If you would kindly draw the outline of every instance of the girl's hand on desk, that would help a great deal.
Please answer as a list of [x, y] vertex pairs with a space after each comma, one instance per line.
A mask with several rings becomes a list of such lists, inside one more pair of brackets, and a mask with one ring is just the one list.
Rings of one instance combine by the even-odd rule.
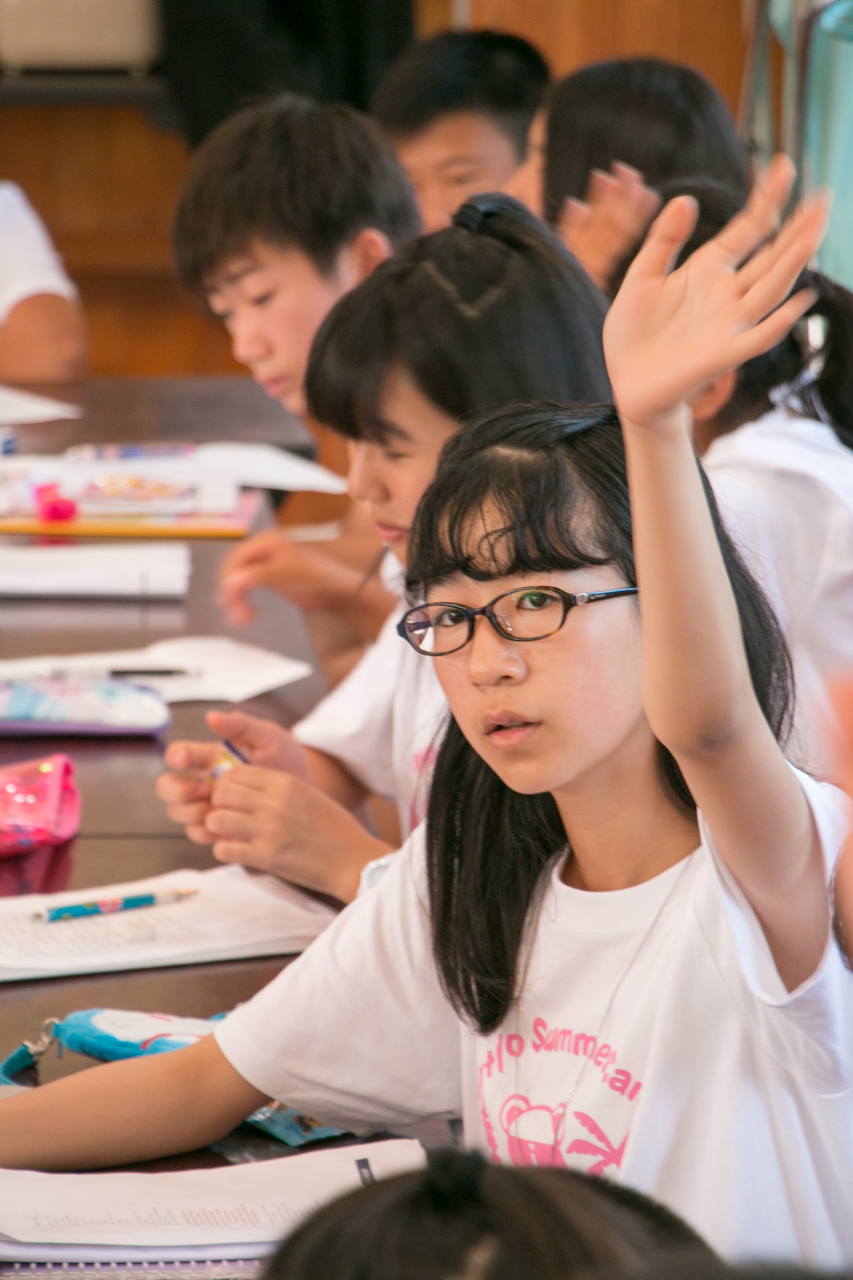
[[214, 782], [204, 826], [215, 857], [226, 863], [240, 863], [349, 902], [356, 896], [361, 871], [368, 862], [391, 851], [392, 846], [372, 836], [346, 808], [298, 777], [260, 768], [240, 766]]
[[[184, 826], [187, 837], [195, 843], [210, 844], [213, 839], [204, 824], [214, 783], [209, 774], [220, 754], [220, 741], [202, 743], [179, 741], [168, 746], [164, 759], [169, 771], [158, 778], [155, 793], [167, 804], [167, 813], [171, 820]], [[307, 768], [306, 753], [287, 730], [274, 722], [250, 716], [245, 713], [210, 711], [207, 716], [208, 723], [219, 739], [227, 739], [253, 764], [269, 769], [280, 769], [305, 777]]]
[[671, 269], [695, 225], [698, 207], [689, 196], [672, 200], [655, 221], [610, 310], [604, 326], [604, 347], [615, 400], [624, 423], [665, 430], [690, 424], [688, 406], [709, 382], [777, 344], [814, 299], [807, 289], [787, 298], [799, 275], [820, 242], [828, 212], [827, 195], [808, 197], [774, 238], [795, 175], [788, 158], [778, 156], [756, 183], [745, 210], [731, 220], [725, 230], [690, 256], [678, 270]]

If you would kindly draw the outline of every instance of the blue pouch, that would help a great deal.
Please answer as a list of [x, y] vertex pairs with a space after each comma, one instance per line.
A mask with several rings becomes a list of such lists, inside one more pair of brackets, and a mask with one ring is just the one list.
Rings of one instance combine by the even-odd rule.
[[[63, 1019], [46, 1019], [37, 1042], [26, 1041], [0, 1064], [0, 1084], [19, 1084], [17, 1076], [35, 1067], [45, 1052], [55, 1043], [60, 1057], [64, 1048], [101, 1061], [111, 1061], [170, 1051], [190, 1046], [211, 1033], [225, 1014], [204, 1019], [112, 1009], [97, 1008], [72, 1012]], [[300, 1146], [323, 1139], [340, 1136], [343, 1131], [316, 1122], [283, 1103], [274, 1102], [259, 1109], [246, 1121], [288, 1146]]]

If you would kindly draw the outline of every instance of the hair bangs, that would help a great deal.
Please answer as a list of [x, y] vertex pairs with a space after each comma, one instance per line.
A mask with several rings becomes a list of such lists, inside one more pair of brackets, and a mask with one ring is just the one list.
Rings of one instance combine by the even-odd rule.
[[[417, 519], [408, 583], [411, 598], [421, 598], [430, 588], [457, 574], [479, 581], [524, 574], [572, 570], [615, 563], [631, 586], [634, 582], [629, 527], [615, 537], [612, 519], [584, 473], [589, 470], [561, 444], [544, 450], [531, 441], [497, 442], [452, 470], [442, 466]], [[506, 413], [541, 415], [541, 406], [520, 407]]]

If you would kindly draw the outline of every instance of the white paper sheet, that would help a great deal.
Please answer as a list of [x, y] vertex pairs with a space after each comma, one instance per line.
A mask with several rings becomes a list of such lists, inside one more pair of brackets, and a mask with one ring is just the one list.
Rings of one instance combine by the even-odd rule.
[[222, 1249], [234, 1250], [230, 1256], [249, 1257], [268, 1251], [316, 1208], [367, 1182], [424, 1166], [424, 1149], [414, 1140], [399, 1139], [303, 1153], [291, 1157], [223, 1168], [157, 1173], [57, 1174], [0, 1169], [0, 1261], [49, 1260], [80, 1260], [80, 1252], [93, 1251], [92, 1261], [229, 1256]]
[[[0, 982], [73, 974], [126, 970], [300, 952], [335, 919], [335, 910], [276, 878], [250, 872], [236, 865], [202, 871], [187, 869], [144, 880], [48, 895], [29, 895], [0, 899]], [[196, 894], [182, 901], [128, 911], [50, 922], [34, 919], [35, 913], [51, 907], [133, 894], [174, 892], [180, 889], [194, 889]]]
[[41, 657], [0, 661], [0, 680], [71, 673], [104, 676], [116, 671], [131, 672], [180, 671], [178, 675], [135, 675], [127, 677], [157, 690], [167, 702], [194, 701], [242, 701], [306, 677], [312, 670], [309, 664], [222, 637], [180, 637], [157, 642], [143, 649]]
[[81, 410], [77, 406], [0, 384], [0, 424], [7, 425], [33, 423], [81, 417]]
[[88, 598], [149, 597], [179, 599], [186, 595], [191, 571], [191, 556], [186, 542], [134, 542], [73, 545], [20, 545], [0, 544], [0, 596], [69, 597]]

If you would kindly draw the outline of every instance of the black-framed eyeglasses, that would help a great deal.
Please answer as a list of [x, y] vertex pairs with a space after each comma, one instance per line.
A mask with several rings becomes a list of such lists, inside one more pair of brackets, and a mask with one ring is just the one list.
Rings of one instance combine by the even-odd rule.
[[532, 642], [553, 635], [562, 627], [570, 609], [609, 598], [636, 594], [639, 588], [629, 587], [596, 592], [571, 594], [551, 585], [519, 588], [502, 594], [481, 608], [475, 609], [451, 602], [440, 602], [421, 605], [409, 610], [398, 624], [397, 631], [417, 652], [427, 656], [445, 656], [463, 648], [472, 638], [476, 618], [483, 615], [502, 638], [517, 642]]

